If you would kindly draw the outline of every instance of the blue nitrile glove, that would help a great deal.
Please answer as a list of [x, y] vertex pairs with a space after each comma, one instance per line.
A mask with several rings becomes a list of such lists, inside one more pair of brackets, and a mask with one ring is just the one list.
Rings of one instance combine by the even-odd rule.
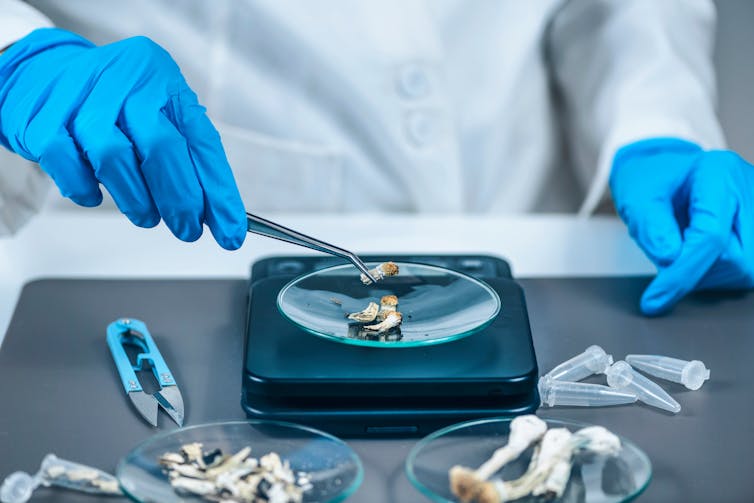
[[754, 167], [732, 151], [705, 151], [695, 144], [672, 138], [658, 138], [634, 143], [619, 150], [615, 156], [610, 179], [610, 186], [617, 211], [628, 227], [631, 236], [658, 268], [658, 274], [642, 295], [640, 306], [643, 314], [656, 315], [668, 311], [689, 291], [705, 289], [748, 289], [754, 285]]
[[120, 210], [136, 225], [146, 227], [156, 226], [161, 218], [177, 237], [186, 241], [198, 240], [205, 222], [219, 244], [228, 249], [238, 249], [246, 235], [245, 211], [218, 134], [170, 55], [148, 38], [138, 37], [99, 47], [72, 33], [58, 29], [39, 29], [13, 44], [0, 58], [0, 141], [5, 147], [34, 162], [53, 178], [62, 195], [83, 206], [96, 206], [102, 201], [99, 183], [106, 187]]

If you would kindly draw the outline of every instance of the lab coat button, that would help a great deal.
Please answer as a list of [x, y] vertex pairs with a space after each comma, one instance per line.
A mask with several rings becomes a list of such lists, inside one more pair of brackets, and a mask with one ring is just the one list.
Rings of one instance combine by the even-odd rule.
[[408, 115], [407, 122], [407, 134], [412, 143], [418, 147], [424, 146], [431, 142], [433, 139], [435, 128], [430, 116], [425, 113], [417, 112], [413, 112]]
[[403, 67], [399, 73], [398, 78], [398, 91], [404, 98], [411, 99], [419, 99], [429, 95], [431, 88], [430, 80], [428, 74], [420, 65], [414, 64], [410, 64]]

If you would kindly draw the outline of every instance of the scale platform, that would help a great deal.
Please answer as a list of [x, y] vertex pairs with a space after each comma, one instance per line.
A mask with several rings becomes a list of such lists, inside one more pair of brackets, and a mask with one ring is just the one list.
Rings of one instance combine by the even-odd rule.
[[489, 256], [362, 256], [368, 262], [400, 261], [437, 265], [466, 273], [488, 283], [500, 296], [502, 307], [500, 313], [487, 328], [466, 338], [433, 346], [406, 348], [371, 348], [345, 344], [308, 334], [283, 317], [276, 305], [277, 296], [282, 287], [297, 276], [343, 262], [336, 258], [310, 257], [271, 257], [255, 263], [252, 268], [249, 292], [243, 379], [242, 405], [249, 417], [302, 423], [342, 436], [401, 436], [422, 435], [456, 422], [489, 416], [514, 415], [534, 412], [540, 403], [536, 388], [538, 372], [523, 290], [512, 278], [508, 264], [500, 258]]

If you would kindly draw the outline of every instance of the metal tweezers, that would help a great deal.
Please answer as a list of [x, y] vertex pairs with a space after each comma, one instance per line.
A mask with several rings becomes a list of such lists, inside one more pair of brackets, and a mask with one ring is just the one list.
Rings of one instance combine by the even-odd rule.
[[355, 267], [369, 279], [371, 283], [376, 283], [376, 279], [373, 277], [368, 268], [358, 256], [347, 250], [332, 245], [323, 241], [311, 237], [258, 216], [247, 212], [247, 230], [249, 232], [272, 238], [312, 249], [349, 260]]

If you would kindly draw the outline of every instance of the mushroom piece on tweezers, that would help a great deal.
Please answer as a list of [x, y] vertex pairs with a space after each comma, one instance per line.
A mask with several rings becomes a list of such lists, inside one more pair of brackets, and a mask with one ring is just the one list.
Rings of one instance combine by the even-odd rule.
[[[389, 262], [382, 263], [369, 270], [370, 275], [376, 280], [379, 281], [385, 277], [394, 276], [399, 273], [399, 269], [398, 265], [391, 261]], [[373, 282], [366, 275], [362, 273], [361, 276], [361, 281], [365, 284], [369, 284]]]

